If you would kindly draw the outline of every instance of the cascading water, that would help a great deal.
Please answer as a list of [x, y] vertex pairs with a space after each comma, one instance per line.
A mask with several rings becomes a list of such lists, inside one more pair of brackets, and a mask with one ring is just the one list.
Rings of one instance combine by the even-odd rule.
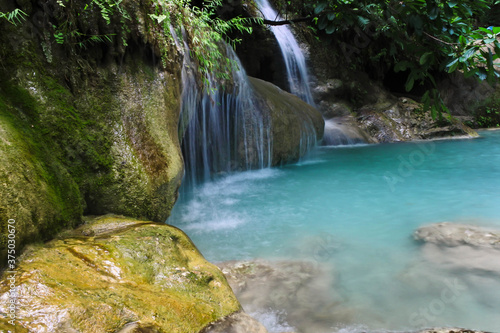
[[186, 182], [191, 185], [195, 185], [210, 179], [211, 175], [238, 169], [245, 170], [269, 167], [271, 163], [271, 146], [272, 142], [269, 121], [255, 106], [253, 102], [253, 93], [244, 70], [233, 50], [227, 44], [224, 50], [232, 66], [232, 80], [230, 84], [226, 81], [221, 81], [207, 75], [204, 79], [206, 83], [204, 87], [199, 87], [196, 71], [196, 66], [191, 59], [189, 47], [186, 41], [185, 31], [182, 31], [183, 37], [182, 46], [175, 32], [171, 27], [171, 32], [178, 46], [184, 53], [182, 76], [183, 89], [181, 110], [180, 133], [186, 170]]
[[325, 120], [325, 129], [323, 139], [323, 145], [330, 146], [347, 145], [362, 144], [368, 142], [368, 136], [359, 128], [354, 125], [352, 121], [349, 121], [349, 116], [345, 117], [338, 117]]
[[[271, 26], [270, 28], [279, 44], [286, 66], [288, 82], [290, 87], [290, 92], [296, 95], [309, 104], [314, 106], [314, 102], [312, 96], [309, 85], [309, 81], [305, 62], [305, 58], [295, 38], [290, 29], [285, 25], [280, 26]], [[274, 10], [267, 0], [256, 0], [256, 2], [265, 19], [270, 20], [282, 20], [278, 13]]]

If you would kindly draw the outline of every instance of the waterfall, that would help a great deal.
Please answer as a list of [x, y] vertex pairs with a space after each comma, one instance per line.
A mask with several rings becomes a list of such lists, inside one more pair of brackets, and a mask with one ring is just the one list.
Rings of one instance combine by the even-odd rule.
[[[314, 102], [311, 93], [309, 85], [309, 81], [305, 62], [305, 58], [294, 36], [288, 26], [283, 25], [281, 26], [271, 26], [270, 28], [277, 40], [281, 50], [286, 67], [289, 86], [291, 93], [296, 95], [309, 104], [314, 106]], [[282, 20], [278, 13], [274, 10], [267, 0], [256, 0], [256, 4], [266, 20]]]
[[170, 29], [178, 48], [184, 53], [182, 76], [183, 91], [182, 95], [180, 128], [179, 128], [186, 171], [185, 181], [192, 186], [208, 180], [215, 174], [237, 170], [244, 170], [270, 167], [272, 158], [271, 151], [271, 137], [269, 120], [255, 106], [253, 100], [253, 93], [242, 65], [233, 50], [227, 45], [222, 46], [226, 56], [232, 64], [232, 80], [220, 81], [210, 75], [204, 76], [205, 87], [200, 86], [197, 68], [190, 55], [190, 51], [184, 31], [182, 45], [174, 30]]
[[368, 134], [358, 127], [352, 117], [348, 116], [342, 117], [336, 117], [325, 121], [325, 129], [323, 139], [323, 144], [329, 146], [348, 145], [352, 145], [357, 144], [366, 143], [370, 141]]

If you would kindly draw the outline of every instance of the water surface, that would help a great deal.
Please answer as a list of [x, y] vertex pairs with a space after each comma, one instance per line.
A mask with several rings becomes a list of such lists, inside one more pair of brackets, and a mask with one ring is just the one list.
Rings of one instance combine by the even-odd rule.
[[[309, 260], [322, 267], [331, 267], [332, 283], [323, 286], [325, 294], [335, 295], [336, 306], [344, 309], [342, 316], [333, 315], [324, 321], [324, 332], [350, 331], [405, 330], [441, 326], [454, 326], [500, 332], [500, 272], [476, 271], [463, 266], [444, 265], [433, 259], [433, 251], [423, 251], [423, 245], [413, 241], [412, 234], [419, 226], [446, 221], [500, 228], [500, 131], [484, 131], [477, 139], [319, 148], [301, 163], [278, 168], [244, 172], [222, 176], [183, 194], [168, 222], [181, 228], [189, 235], [207, 259], [213, 262], [259, 258], [271, 260]], [[319, 332], [296, 324], [301, 318], [287, 318], [282, 309], [262, 309], [258, 315], [273, 332], [289, 325], [302, 332]]]

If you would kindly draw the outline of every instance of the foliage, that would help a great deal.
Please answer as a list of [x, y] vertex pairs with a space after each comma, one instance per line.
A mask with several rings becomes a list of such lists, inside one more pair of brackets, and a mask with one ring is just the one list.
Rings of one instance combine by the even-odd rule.
[[500, 99], [494, 99], [489, 101], [483, 105], [477, 108], [474, 115], [475, 121], [480, 128], [495, 127], [500, 127]]
[[[495, 61], [500, 57], [500, 27], [478, 27], [478, 18], [484, 15], [490, 7], [500, 2], [488, 0], [443, 1], [439, 0], [419, 0], [401, 1], [387, 0], [372, 2], [361, 0], [322, 0], [309, 2], [309, 10], [316, 16], [315, 20], [317, 27], [327, 35], [332, 35], [337, 39], [354, 41], [343, 46], [344, 53], [352, 65], [360, 64], [365, 66], [367, 60], [373, 63], [381, 62], [387, 68], [391, 68], [396, 72], [407, 72], [405, 88], [409, 92], [417, 85], [425, 85], [429, 90], [424, 95], [422, 100], [435, 116], [446, 110], [438, 91], [435, 77], [436, 73], [450, 73], [457, 70], [464, 72], [468, 76], [474, 76], [493, 84], [499, 75], [494, 68]], [[369, 57], [352, 58], [362, 54]]]
[[[221, 44], [225, 41], [233, 47], [241, 40], [229, 38], [229, 33], [233, 30], [237, 30], [241, 33], [252, 33], [251, 22], [260, 22], [262, 19], [236, 17], [226, 21], [221, 19], [216, 16], [216, 11], [222, 4], [222, 0], [218, 0], [206, 1], [203, 7], [191, 6], [189, 0], [161, 0], [156, 3], [156, 10], [154, 14], [150, 14], [150, 17], [158, 23], [163, 25], [163, 29], [168, 38], [172, 38], [170, 27], [177, 27], [179, 33], [179, 29], [185, 29], [189, 35], [190, 45], [190, 49], [199, 66], [199, 70], [202, 74], [204, 80], [215, 74], [217, 78], [226, 79], [231, 75], [229, 71], [233, 66], [228, 58], [220, 51], [224, 49]], [[181, 32], [176, 35], [183, 35]]]
[[17, 8], [16, 9], [10, 12], [5, 12], [5, 13], [0, 11], [0, 19], [5, 19], [9, 22], [15, 25], [24, 21], [27, 15], [26, 13], [21, 10]]
[[54, 31], [53, 36], [57, 44], [62, 44], [67, 43], [74, 44], [82, 48], [86, 48], [92, 44], [108, 42], [112, 42], [112, 37], [116, 34], [104, 34], [88, 33], [91, 31], [84, 31], [77, 25], [77, 17], [91, 17], [94, 12], [99, 11], [102, 19], [108, 25], [110, 25], [114, 16], [117, 16], [121, 26], [121, 41], [123, 46], [127, 46], [125, 35], [128, 30], [127, 23], [132, 19], [122, 4], [122, 0], [92, 0], [84, 5], [82, 9], [77, 3], [69, 0], [57, 0], [58, 6], [55, 17], [59, 23], [51, 25]]
[[[197, 63], [202, 78], [206, 81], [208, 77], [215, 76], [222, 79], [228, 78], [234, 66], [224, 53], [224, 41], [233, 46], [241, 40], [229, 38], [229, 33], [233, 30], [237, 30], [241, 33], [252, 33], [251, 25], [256, 22], [261, 23], [261, 18], [248, 18], [236, 17], [226, 21], [217, 17], [216, 12], [221, 5], [223, 0], [212, 0], [204, 1], [202, 6], [193, 6], [190, 0], [151, 0], [149, 17], [152, 23], [152, 29], [156, 31], [160, 30], [164, 32], [165, 41], [174, 41], [173, 30], [180, 36], [184, 34], [182, 30], [186, 31], [190, 50]], [[41, 46], [48, 62], [52, 62], [52, 44], [67, 45], [75, 45], [82, 49], [97, 43], [111, 43], [116, 36], [120, 37], [122, 46], [127, 47], [127, 35], [130, 31], [130, 26], [132, 19], [125, 7], [122, 0], [90, 0], [82, 1], [60, 0], [52, 0], [43, 3], [45, 16], [38, 32], [41, 40]], [[20, 23], [27, 16], [20, 8], [6, 13], [0, 12], [0, 17], [5, 19], [14, 24]], [[168, 45], [164, 44], [162, 48], [164, 65], [167, 60]], [[117, 23], [121, 26], [121, 30], [106, 29], [105, 26]], [[95, 21], [98, 16], [101, 22]]]

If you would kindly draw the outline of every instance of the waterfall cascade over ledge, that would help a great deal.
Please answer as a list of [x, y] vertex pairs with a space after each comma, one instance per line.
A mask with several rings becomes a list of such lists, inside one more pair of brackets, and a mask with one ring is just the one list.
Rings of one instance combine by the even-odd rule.
[[[171, 28], [177, 46], [184, 55], [182, 74], [183, 88], [179, 129], [186, 171], [185, 182], [195, 186], [211, 179], [215, 175], [240, 170], [261, 169], [276, 165], [297, 161], [313, 147], [322, 136], [324, 123], [320, 113], [316, 109], [299, 98], [286, 92], [271, 84], [260, 80], [249, 81], [245, 71], [233, 50], [225, 44], [220, 45], [222, 52], [228, 60], [230, 68], [230, 79], [218, 79], [212, 74], [201, 77], [197, 70], [197, 65], [190, 55], [188, 40], [185, 30], [177, 33]], [[182, 41], [178, 36], [182, 34]], [[204, 85], [199, 84], [204, 80]]]
[[[296, 95], [309, 104], [314, 106], [314, 103], [309, 85], [309, 80], [304, 56], [292, 32], [289, 27], [285, 25], [279, 26], [271, 26], [270, 29], [273, 33], [280, 47], [284, 61], [286, 66], [287, 76], [290, 92], [295, 95]], [[266, 20], [282, 20], [278, 13], [273, 9], [268, 0], [256, 0], [256, 4]]]

